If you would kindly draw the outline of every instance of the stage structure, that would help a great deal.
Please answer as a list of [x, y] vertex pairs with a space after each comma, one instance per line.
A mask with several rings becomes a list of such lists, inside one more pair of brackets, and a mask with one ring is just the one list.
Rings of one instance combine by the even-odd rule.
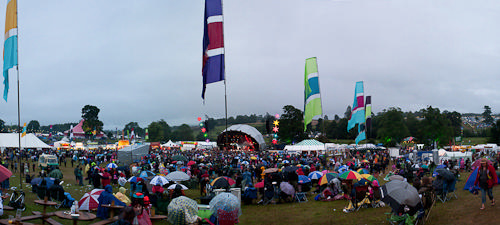
[[238, 124], [230, 127], [223, 131], [217, 138], [217, 144], [220, 149], [239, 150], [251, 151], [255, 151], [264, 150], [266, 146], [264, 139], [261, 133], [255, 128], [251, 126], [243, 124]]

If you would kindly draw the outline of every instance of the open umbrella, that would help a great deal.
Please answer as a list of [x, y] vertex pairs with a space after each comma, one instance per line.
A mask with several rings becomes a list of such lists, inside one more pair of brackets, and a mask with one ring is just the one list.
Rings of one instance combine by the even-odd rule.
[[244, 165], [249, 165], [249, 162], [247, 161], [242, 161], [241, 164]]
[[191, 199], [184, 196], [179, 196], [181, 197], [174, 198], [169, 204], [167, 208], [168, 210], [168, 221], [173, 224], [188, 224], [196, 222], [198, 211], [198, 206], [196, 201]]
[[127, 179], [123, 178], [125, 177], [120, 177], [118, 180], [118, 184], [121, 186], [125, 186], [126, 182], [127, 184]]
[[393, 175], [389, 177], [389, 179], [390, 181], [395, 180], [404, 181], [405, 178], [400, 175]]
[[316, 180], [320, 179], [323, 175], [323, 173], [318, 171], [312, 171], [314, 172], [310, 172], [308, 176], [311, 180]]
[[105, 190], [103, 189], [95, 189], [90, 192], [84, 194], [82, 198], [78, 201], [79, 210], [90, 210], [95, 209], [97, 208], [99, 203], [98, 198], [100, 194]]
[[265, 173], [274, 173], [279, 171], [279, 169], [277, 168], [267, 168], [269, 169], [265, 169], [264, 172]]
[[108, 163], [110, 164], [107, 164], [106, 168], [112, 169], [113, 168], [117, 168], [118, 167], [117, 164], [113, 163]]
[[347, 180], [357, 180], [362, 179], [362, 176], [358, 173], [354, 171], [350, 170], [346, 171], [345, 172], [340, 174], [339, 177], [339, 178]]
[[394, 212], [402, 212], [405, 205], [410, 208], [410, 214], [412, 215], [418, 210], [421, 205], [421, 201], [417, 189], [408, 183], [404, 181], [397, 180], [393, 180], [388, 182], [381, 187], [382, 201], [390, 205]]
[[239, 217], [242, 213], [241, 208], [241, 203], [237, 197], [230, 193], [224, 192], [219, 194], [212, 199], [209, 204], [211, 212], [212, 212], [215, 217], [218, 217], [218, 212], [223, 211], [227, 213], [236, 212], [237, 210], [237, 213], [233, 214], [236, 218], [231, 218], [230, 220], [236, 221], [238, 216]]
[[311, 181], [307, 176], [303, 175], [299, 175], [298, 178], [298, 182], [299, 184], [303, 184], [311, 182]]
[[137, 178], [139, 177], [133, 176], [129, 178], [128, 181], [128, 182], [135, 183], [137, 182]]
[[339, 167], [337, 171], [340, 173], [342, 173], [350, 169], [349, 168], [349, 167], [345, 165], [341, 165], [343, 166]]
[[166, 175], [167, 180], [178, 181], [186, 181], [190, 179], [189, 175], [184, 172], [180, 171], [177, 171], [170, 173]]
[[285, 168], [281, 170], [284, 172], [290, 172], [288, 173], [296, 172], [297, 169], [298, 171], [298, 167], [294, 166], [287, 166], [289, 167], [285, 167]]
[[33, 178], [30, 183], [32, 185], [38, 185], [43, 179], [40, 177], [36, 177], [38, 178]]
[[2, 182], [8, 178], [12, 176], [12, 172], [3, 166], [0, 165], [0, 182]]
[[188, 187], [184, 186], [186, 185], [180, 184], [174, 184], [170, 185], [167, 189], [172, 190], [176, 188], [176, 186], [180, 186], [182, 190], [188, 190]]
[[369, 174], [369, 171], [368, 170], [364, 168], [361, 168], [356, 171], [360, 174]]
[[373, 180], [377, 180], [373, 175], [367, 174], [361, 174], [361, 176], [365, 179], [366, 179], [371, 182], [375, 181]]
[[437, 169], [436, 171], [439, 176], [443, 177], [443, 179], [447, 181], [451, 181], [455, 180], [455, 175], [450, 171], [446, 169]]
[[181, 155], [174, 155], [172, 158], [173, 161], [185, 161], [187, 162], [188, 160], [185, 156]]
[[281, 182], [280, 184], [280, 188], [285, 194], [289, 195], [293, 195], [295, 194], [295, 190], [293, 186], [289, 183], [287, 182]]
[[321, 185], [327, 184], [333, 179], [339, 177], [339, 174], [335, 173], [328, 173], [324, 175], [319, 179], [318, 183], [321, 187]]
[[229, 178], [230, 177], [222, 176], [224, 177], [219, 177], [215, 179], [211, 182], [211, 186], [213, 186], [215, 188], [228, 188], [236, 183], [233, 179]]
[[158, 176], [160, 175], [153, 177], [150, 182], [150, 184], [155, 185], [160, 185], [162, 186], [168, 183], [167, 177], [166, 179], [164, 176]]
[[144, 178], [151, 176], [155, 176], [156, 174], [151, 171], [147, 170], [143, 171], [139, 174], [139, 177]]
[[189, 161], [187, 164], [187, 166], [190, 166], [196, 164], [196, 162], [194, 161]]

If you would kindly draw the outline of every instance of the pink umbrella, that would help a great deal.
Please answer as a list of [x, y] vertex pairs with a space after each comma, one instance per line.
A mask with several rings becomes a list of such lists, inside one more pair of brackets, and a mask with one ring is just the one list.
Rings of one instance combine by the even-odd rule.
[[98, 208], [98, 203], [99, 205], [98, 199], [99, 195], [105, 190], [103, 189], [95, 189], [88, 193], [85, 193], [83, 197], [79, 200], [78, 204], [79, 206], [79, 210], [90, 210]]
[[4, 166], [0, 165], [0, 182], [2, 182], [12, 176], [12, 172], [6, 168]]
[[196, 164], [196, 162], [194, 161], [189, 161], [187, 164], [187, 166], [190, 166]]
[[328, 173], [328, 170], [324, 170], [322, 171], [323, 175], [324, 175]]

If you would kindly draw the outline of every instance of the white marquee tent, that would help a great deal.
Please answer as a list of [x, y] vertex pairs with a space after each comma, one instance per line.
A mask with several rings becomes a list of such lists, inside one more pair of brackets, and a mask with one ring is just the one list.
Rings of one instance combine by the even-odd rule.
[[[25, 135], [27, 136], [21, 137], [21, 148], [25, 149], [26, 148], [44, 149], [53, 148], [42, 141], [33, 134], [29, 133]], [[0, 148], [2, 151], [2, 153], [5, 148], [19, 148], [19, 137], [18, 133], [0, 133]]]
[[312, 139], [306, 139], [308, 140], [304, 140], [294, 145], [286, 145], [284, 149], [284, 150], [289, 151], [299, 152], [304, 151], [310, 152], [311, 151], [317, 151], [324, 152], [325, 150], [325, 144], [316, 140]]

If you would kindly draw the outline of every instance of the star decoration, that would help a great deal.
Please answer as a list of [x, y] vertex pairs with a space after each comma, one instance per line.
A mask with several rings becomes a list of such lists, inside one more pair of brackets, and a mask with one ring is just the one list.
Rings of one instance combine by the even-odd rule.
[[273, 132], [277, 133], [279, 129], [279, 128], [275, 126], [274, 128], [273, 126]]
[[206, 128], [202, 128], [201, 130], [204, 134], [206, 132]]
[[279, 124], [279, 121], [277, 120], [276, 120], [272, 123], [276, 126], [280, 125]]
[[272, 143], [276, 145], [278, 143], [276, 139], [274, 139], [273, 138]]

